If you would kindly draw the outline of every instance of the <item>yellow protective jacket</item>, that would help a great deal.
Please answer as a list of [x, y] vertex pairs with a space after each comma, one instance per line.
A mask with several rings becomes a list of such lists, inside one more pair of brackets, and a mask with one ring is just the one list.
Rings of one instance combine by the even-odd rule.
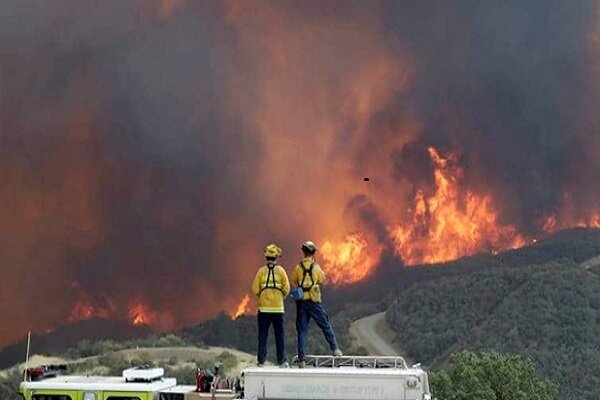
[[284, 299], [288, 294], [290, 290], [290, 286], [287, 274], [282, 266], [275, 264], [271, 271], [267, 265], [260, 267], [252, 283], [252, 291], [258, 298], [258, 311], [266, 313], [284, 313]]
[[[325, 276], [320, 266], [310, 257], [303, 259], [294, 269], [291, 276], [291, 281], [296, 287], [302, 287], [304, 292], [303, 296], [303, 300], [312, 300], [313, 302], [320, 303], [321, 299], [320, 285], [325, 282]], [[305, 272], [303, 271], [309, 271], [311, 264], [313, 265], [312, 276], [312, 280], [310, 275], [307, 275], [302, 286], [301, 285]]]

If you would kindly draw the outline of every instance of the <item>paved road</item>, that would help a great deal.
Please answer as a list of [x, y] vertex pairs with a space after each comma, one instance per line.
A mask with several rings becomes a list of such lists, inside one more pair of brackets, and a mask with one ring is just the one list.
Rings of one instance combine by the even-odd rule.
[[596, 257], [591, 258], [579, 264], [586, 272], [595, 278], [598, 279], [600, 278], [597, 274], [597, 273], [592, 272], [591, 269], [600, 265], [600, 256], [596, 256]]
[[[360, 344], [367, 348], [373, 355], [400, 356], [399, 352], [385, 339], [381, 333], [382, 324], [385, 329], [385, 312], [381, 312], [358, 320], [352, 323], [350, 330]], [[596, 256], [581, 263], [580, 266], [592, 274], [589, 270], [593, 267], [600, 265], [600, 256]], [[598, 277], [594, 273], [593, 276]]]
[[587, 270], [588, 270], [593, 267], [600, 265], [600, 256], [596, 256], [596, 257], [591, 258], [581, 263], [580, 266]]
[[378, 331], [379, 324], [385, 323], [385, 312], [381, 312], [358, 320], [352, 323], [351, 331], [357, 339], [359, 343], [368, 348], [373, 354], [388, 356], [395, 356], [399, 355], [392, 345], [386, 341]]

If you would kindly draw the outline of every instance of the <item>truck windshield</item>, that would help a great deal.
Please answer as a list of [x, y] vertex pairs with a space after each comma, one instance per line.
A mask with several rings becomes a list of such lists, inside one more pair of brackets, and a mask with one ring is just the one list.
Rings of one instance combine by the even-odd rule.
[[58, 394], [60, 395], [52, 394], [53, 395], [45, 394], [37, 394], [33, 395], [32, 400], [72, 400], [70, 396], [68, 395]]

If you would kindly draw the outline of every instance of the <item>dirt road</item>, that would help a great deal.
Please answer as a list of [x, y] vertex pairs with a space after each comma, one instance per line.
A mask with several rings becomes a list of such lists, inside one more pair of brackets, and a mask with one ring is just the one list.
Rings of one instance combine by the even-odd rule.
[[361, 345], [368, 349], [370, 353], [374, 355], [395, 356], [400, 355], [398, 349], [397, 351], [391, 343], [393, 335], [385, 320], [385, 312], [381, 312], [358, 320], [352, 323], [350, 331]]

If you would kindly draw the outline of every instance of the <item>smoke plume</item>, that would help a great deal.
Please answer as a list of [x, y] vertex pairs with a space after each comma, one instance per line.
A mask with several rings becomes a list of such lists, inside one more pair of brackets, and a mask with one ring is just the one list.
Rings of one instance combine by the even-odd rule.
[[10, 343], [30, 329], [39, 332], [88, 317], [119, 318], [164, 329], [191, 324], [225, 310], [238, 314], [265, 245], [274, 240], [285, 250], [281, 263], [289, 269], [299, 259], [299, 242], [310, 238], [320, 245], [319, 257], [334, 284], [352, 283], [371, 274], [383, 254], [396, 256], [399, 266], [442, 261], [481, 251], [497, 251], [520, 246], [545, 233], [573, 226], [600, 226], [600, 122], [596, 109], [600, 92], [600, 7], [593, 1], [499, 2], [459, 1], [362, 2], [358, 1], [67, 1], [41, 2], [4, 1], [0, 15], [0, 345]]

